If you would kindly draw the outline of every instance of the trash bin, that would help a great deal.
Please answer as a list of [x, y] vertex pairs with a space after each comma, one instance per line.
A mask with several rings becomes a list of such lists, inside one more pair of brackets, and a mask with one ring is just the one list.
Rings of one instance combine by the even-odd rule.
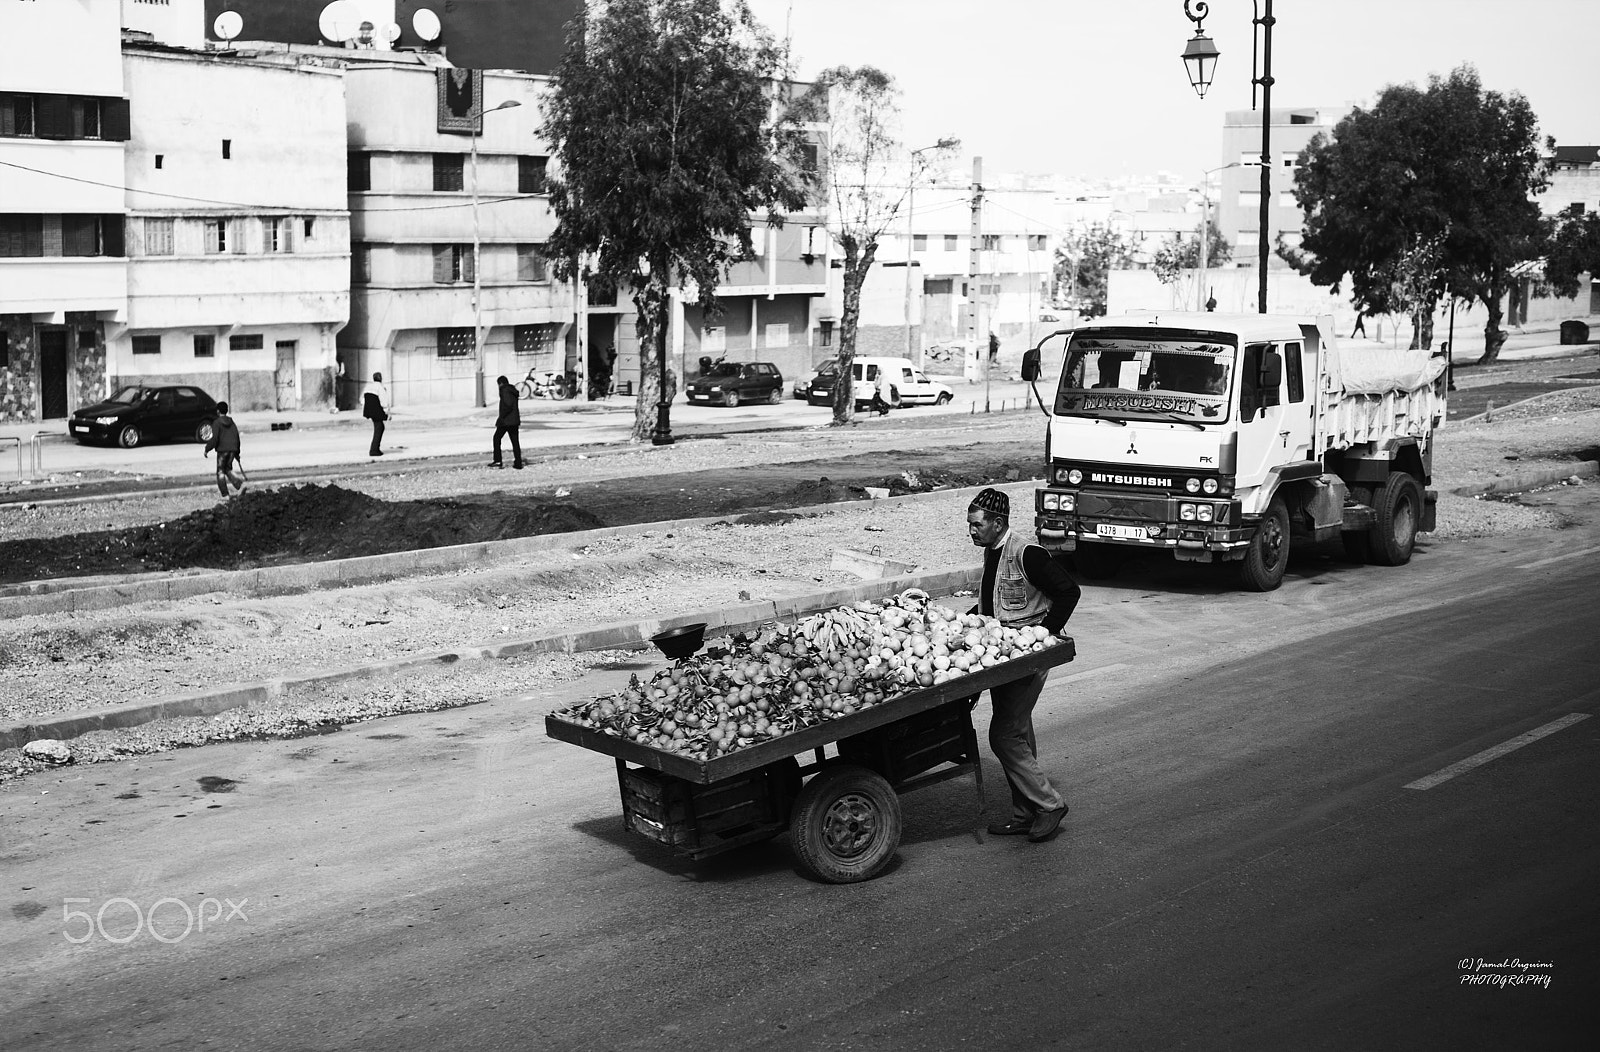
[[1589, 339], [1589, 329], [1586, 323], [1578, 320], [1570, 320], [1560, 323], [1560, 345], [1574, 345], [1586, 343]]

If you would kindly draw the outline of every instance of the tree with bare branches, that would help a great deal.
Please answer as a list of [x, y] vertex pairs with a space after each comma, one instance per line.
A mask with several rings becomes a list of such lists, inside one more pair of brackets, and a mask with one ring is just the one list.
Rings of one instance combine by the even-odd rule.
[[930, 148], [908, 152], [898, 137], [899, 91], [891, 75], [868, 65], [857, 68], [841, 66], [827, 69], [816, 78], [805, 101], [811, 115], [826, 124], [825, 161], [826, 183], [831, 200], [830, 234], [843, 252], [841, 312], [838, 349], [839, 379], [834, 388], [833, 425], [847, 424], [853, 413], [852, 370], [860, 313], [861, 290], [875, 261], [881, 237], [897, 223], [914, 180], [925, 177], [928, 167], [960, 144], [953, 138], [943, 138]]

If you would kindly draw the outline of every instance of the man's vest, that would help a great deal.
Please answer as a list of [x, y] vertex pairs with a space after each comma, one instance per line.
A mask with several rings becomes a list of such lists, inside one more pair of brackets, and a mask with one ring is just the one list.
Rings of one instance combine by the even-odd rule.
[[1005, 626], [1035, 625], [1043, 621], [1051, 605], [1050, 598], [1028, 582], [1023, 569], [1023, 552], [1032, 542], [1016, 530], [1011, 530], [1000, 548], [990, 605], [996, 616]]

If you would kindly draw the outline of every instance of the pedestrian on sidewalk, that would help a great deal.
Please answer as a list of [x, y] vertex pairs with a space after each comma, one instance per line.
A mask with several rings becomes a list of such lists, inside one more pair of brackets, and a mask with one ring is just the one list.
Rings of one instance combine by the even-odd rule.
[[390, 396], [381, 372], [374, 372], [372, 380], [365, 388], [363, 395], [363, 415], [374, 423], [369, 455], [374, 457], [383, 455], [381, 444], [385, 428], [385, 422], [389, 415], [387, 411], [390, 404]]
[[247, 481], [240, 460], [241, 446], [240, 435], [235, 423], [228, 414], [229, 407], [226, 401], [216, 403], [216, 415], [212, 423], [212, 436], [203, 449], [208, 458], [212, 451], [217, 452], [216, 469], [216, 481], [222, 497], [230, 498], [230, 483], [235, 489], [235, 494], [241, 493]]
[[887, 369], [881, 366], [876, 366], [877, 371], [874, 386], [871, 407], [879, 416], [887, 415], [892, 407], [894, 396], [894, 389]]
[[[978, 604], [971, 612], [997, 617], [1005, 627], [1041, 625], [1053, 635], [1060, 634], [1082, 595], [1079, 586], [1045, 548], [1009, 527], [1009, 497], [998, 489], [985, 488], [972, 500], [967, 513], [968, 532], [974, 544], [984, 549], [983, 572]], [[1048, 669], [990, 688], [993, 711], [988, 742], [1004, 770], [1011, 793], [1012, 818], [987, 826], [993, 835], [1026, 835], [1031, 842], [1043, 842], [1055, 836], [1069, 806], [1051, 783], [1038, 761], [1032, 714], [1048, 675]]]
[[1357, 319], [1350, 338], [1355, 339], [1357, 334], [1366, 339], [1366, 332], [1364, 323], [1365, 317], [1364, 312], [1358, 310]]
[[509, 435], [514, 459], [513, 469], [523, 469], [524, 463], [520, 448], [519, 429], [520, 425], [519, 393], [504, 374], [497, 378], [499, 401], [499, 408], [493, 440], [493, 458], [488, 467], [503, 468], [502, 439]]

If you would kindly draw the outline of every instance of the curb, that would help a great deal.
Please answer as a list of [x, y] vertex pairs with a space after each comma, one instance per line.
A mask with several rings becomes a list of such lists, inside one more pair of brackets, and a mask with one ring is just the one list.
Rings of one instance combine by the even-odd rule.
[[[347, 587], [504, 561], [528, 553], [568, 547], [579, 547], [609, 538], [727, 523], [761, 512], [742, 512], [731, 515], [708, 516], [483, 542], [285, 566], [175, 576], [160, 574], [105, 578], [41, 580], [0, 587], [0, 618], [97, 610], [140, 602], [171, 601], [224, 591], [235, 592], [251, 598], [311, 591], [332, 585]], [[975, 491], [983, 487], [963, 487], [864, 501], [849, 501], [772, 510], [767, 513], [806, 515], [829, 513], [857, 505], [915, 502]], [[1004, 490], [1036, 486], [1040, 480], [1034, 479], [998, 485]]]
[[1469, 497], [1481, 495], [1518, 492], [1555, 483], [1570, 477], [1594, 477], [1600, 474], [1600, 461], [1571, 461], [1548, 468], [1494, 480], [1486, 484], [1462, 487], [1449, 491], [1458, 496]]
[[0, 728], [0, 750], [18, 748], [38, 738], [68, 739], [93, 730], [126, 728], [165, 718], [212, 715], [232, 709], [264, 705], [293, 688], [331, 684], [432, 665], [504, 658], [521, 655], [633, 648], [648, 645], [652, 635], [669, 628], [705, 620], [709, 635], [753, 630], [770, 621], [799, 617], [861, 600], [877, 599], [914, 587], [939, 596], [979, 585], [982, 567], [973, 568], [898, 577], [783, 599], [749, 603], [692, 615], [614, 623], [583, 630], [546, 633], [484, 647], [475, 647], [398, 658], [359, 667], [241, 684], [146, 702], [133, 703]]

